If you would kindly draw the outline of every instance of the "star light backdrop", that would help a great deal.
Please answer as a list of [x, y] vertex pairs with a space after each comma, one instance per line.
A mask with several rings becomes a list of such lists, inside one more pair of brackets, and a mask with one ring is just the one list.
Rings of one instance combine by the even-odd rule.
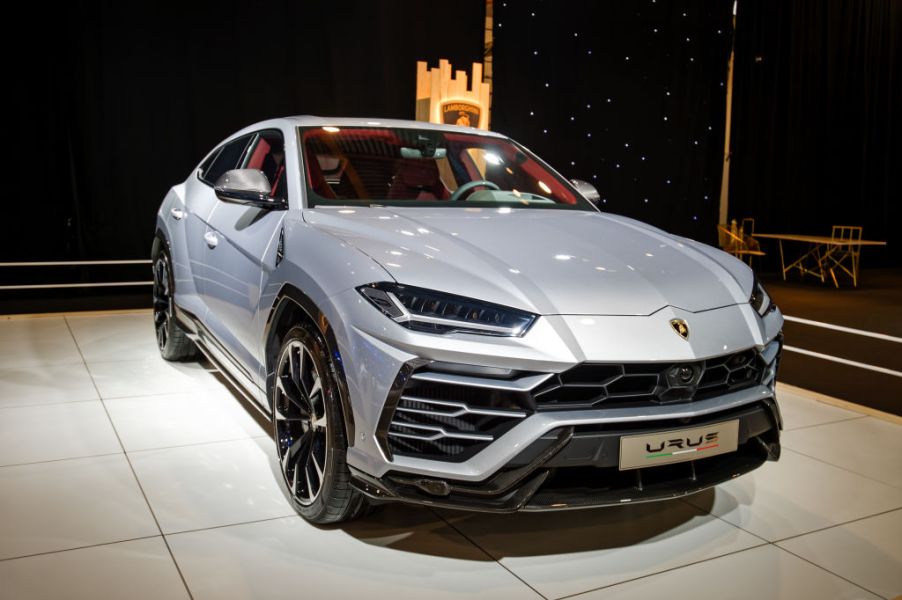
[[731, 44], [732, 0], [697, 1], [643, 0], [632, 2], [557, 2], [537, 0], [496, 0], [494, 11], [494, 88], [491, 128], [512, 136], [539, 154], [569, 178], [586, 179], [599, 189], [604, 210], [644, 220], [668, 231], [715, 243], [723, 153], [727, 66]]

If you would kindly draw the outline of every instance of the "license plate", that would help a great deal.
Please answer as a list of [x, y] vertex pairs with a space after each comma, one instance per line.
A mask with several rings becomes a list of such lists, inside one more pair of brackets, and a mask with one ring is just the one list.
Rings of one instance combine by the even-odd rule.
[[738, 447], [738, 439], [739, 419], [725, 422], [687, 429], [620, 437], [620, 454], [619, 469], [625, 470], [669, 464], [700, 459], [736, 451]]

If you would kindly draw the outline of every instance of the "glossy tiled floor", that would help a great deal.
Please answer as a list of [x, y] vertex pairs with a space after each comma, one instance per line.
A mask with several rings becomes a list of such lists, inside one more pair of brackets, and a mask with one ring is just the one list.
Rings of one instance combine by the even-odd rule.
[[365, 519], [338, 527], [314, 528], [296, 516], [281, 490], [269, 434], [204, 364], [169, 365], [157, 357], [148, 313], [0, 320], [0, 598], [430, 598], [870, 598], [902, 595], [902, 426], [826, 404], [785, 388], [780, 397], [787, 426], [782, 461], [687, 500], [576, 512], [490, 516], [396, 506], [383, 507]]

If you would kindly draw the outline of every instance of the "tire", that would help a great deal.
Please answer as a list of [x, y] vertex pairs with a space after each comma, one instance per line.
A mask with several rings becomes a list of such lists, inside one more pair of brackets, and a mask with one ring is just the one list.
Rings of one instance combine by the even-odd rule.
[[309, 522], [316, 524], [338, 523], [356, 518], [367, 510], [368, 504], [364, 496], [351, 486], [351, 475], [346, 463], [347, 441], [341, 409], [338, 381], [339, 374], [326, 347], [323, 337], [313, 325], [300, 325], [289, 330], [283, 338], [269, 395], [273, 413], [273, 433], [284, 484], [298, 513]]
[[153, 264], [153, 308], [154, 324], [158, 348], [163, 358], [169, 361], [182, 361], [192, 359], [197, 356], [197, 349], [193, 341], [189, 339], [174, 317], [174, 278], [171, 267], [171, 263], [168, 252], [164, 249], [157, 254]]

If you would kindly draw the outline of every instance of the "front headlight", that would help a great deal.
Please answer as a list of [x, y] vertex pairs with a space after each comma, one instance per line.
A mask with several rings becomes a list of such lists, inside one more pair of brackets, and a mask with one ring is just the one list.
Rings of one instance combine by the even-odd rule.
[[358, 287], [357, 291], [384, 314], [399, 324], [412, 330], [442, 334], [453, 332], [462, 332], [485, 335], [502, 336], [523, 336], [536, 319], [537, 315], [516, 309], [431, 290], [391, 283], [381, 282]]
[[749, 300], [750, 304], [756, 311], [762, 317], [775, 310], [776, 306], [771, 299], [760, 282], [755, 278], [753, 286], [753, 290]]

